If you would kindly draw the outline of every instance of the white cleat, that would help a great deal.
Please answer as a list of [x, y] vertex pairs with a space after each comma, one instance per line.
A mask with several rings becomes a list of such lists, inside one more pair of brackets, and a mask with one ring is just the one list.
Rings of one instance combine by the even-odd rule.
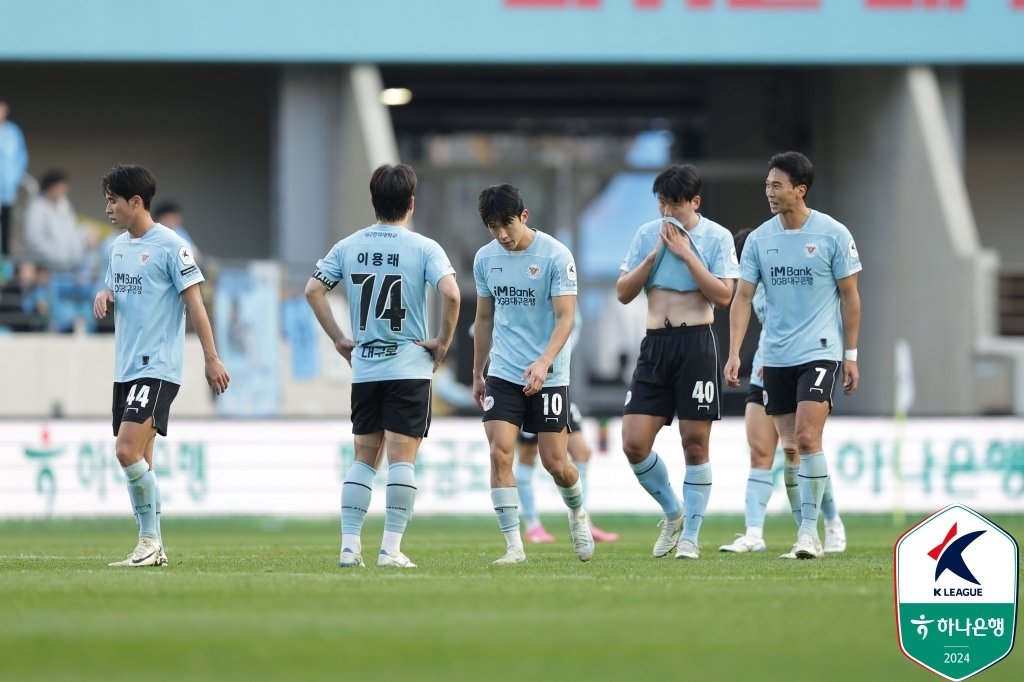
[[568, 516], [571, 536], [575, 553], [579, 560], [585, 562], [591, 559], [594, 553], [594, 540], [590, 528], [589, 518], [586, 511], [581, 507], [575, 510], [569, 509]]
[[796, 545], [788, 552], [779, 556], [780, 559], [795, 560], [798, 558], [795, 553]]
[[847, 545], [846, 540], [845, 528], [841, 519], [837, 517], [834, 522], [825, 522], [825, 531], [824, 552], [829, 553], [840, 553], [845, 551]]
[[662, 528], [653, 550], [654, 557], [662, 557], [667, 555], [675, 548], [678, 543], [679, 536], [682, 532], [684, 520], [684, 516], [681, 512], [676, 518], [672, 519], [666, 516], [657, 524]]
[[720, 546], [719, 551], [723, 552], [734, 553], [764, 552], [766, 548], [766, 544], [763, 538], [759, 538], [749, 535], [741, 535], [737, 534], [737, 539], [732, 543]]
[[675, 559], [698, 559], [700, 555], [699, 546], [694, 542], [688, 539], [682, 539], [678, 541], [677, 547], [677, 551], [675, 555]]
[[815, 559], [820, 558], [825, 554], [820, 539], [815, 535], [806, 533], [798, 536], [797, 541], [792, 550], [797, 559]]
[[141, 537], [134, 551], [123, 561], [109, 563], [108, 567], [129, 567], [158, 566], [162, 549], [156, 538]]
[[394, 554], [389, 554], [382, 549], [378, 555], [376, 566], [381, 567], [410, 568], [415, 568], [418, 566], [401, 552]]
[[509, 565], [523, 563], [527, 562], [528, 560], [524, 550], [522, 547], [510, 547], [502, 557], [492, 562], [493, 565]]
[[341, 552], [338, 564], [339, 568], [344, 568], [365, 567], [364, 561], [360, 553], [344, 548]]
[[155, 565], [159, 567], [165, 567], [169, 565], [169, 561], [162, 545], [159, 554], [157, 563]]

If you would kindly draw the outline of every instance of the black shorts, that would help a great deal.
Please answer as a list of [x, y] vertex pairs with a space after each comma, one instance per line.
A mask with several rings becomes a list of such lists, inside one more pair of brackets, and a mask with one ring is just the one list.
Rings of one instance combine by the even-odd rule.
[[351, 391], [351, 411], [352, 431], [354, 435], [363, 435], [386, 431], [418, 438], [427, 437], [431, 419], [431, 379], [406, 379], [353, 383]]
[[828, 360], [818, 360], [791, 367], [765, 367], [763, 376], [764, 386], [767, 398], [765, 402], [766, 413], [770, 415], [787, 414], [796, 412], [798, 401], [828, 402], [830, 411], [832, 406], [832, 394], [841, 366], [840, 361]]
[[745, 399], [745, 403], [753, 403], [763, 407], [767, 400], [765, 391], [763, 386], [759, 386], [755, 384], [751, 383], [748, 387]]
[[[582, 415], [576, 403], [570, 402], [568, 420], [569, 432], [579, 432], [582, 428]], [[525, 444], [535, 444], [539, 441], [536, 433], [525, 431], [520, 431], [518, 435], [517, 442]]]
[[669, 425], [675, 416], [682, 420], [713, 421], [721, 418], [720, 394], [721, 380], [717, 342], [710, 325], [699, 325], [648, 330], [642, 342], [640, 352], [626, 398], [623, 413], [665, 417]]
[[126, 421], [143, 424], [152, 416], [154, 427], [161, 436], [166, 436], [170, 407], [180, 388], [178, 384], [154, 378], [140, 378], [129, 382], [114, 382], [113, 387], [112, 422], [114, 437], [118, 435], [121, 422]]
[[523, 392], [523, 386], [492, 376], [487, 376], [485, 386], [485, 391], [483, 421], [501, 420], [514, 424], [522, 430], [530, 433], [549, 432], [559, 433], [570, 426], [569, 421], [570, 404], [568, 396], [568, 386], [544, 386], [539, 393], [527, 397]]

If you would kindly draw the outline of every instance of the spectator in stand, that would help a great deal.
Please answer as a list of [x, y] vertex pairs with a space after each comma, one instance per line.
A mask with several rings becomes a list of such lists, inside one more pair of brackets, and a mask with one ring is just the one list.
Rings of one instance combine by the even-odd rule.
[[8, 104], [4, 96], [0, 93], [0, 258], [10, 254], [10, 234], [12, 226], [11, 211], [17, 195], [17, 191], [28, 165], [28, 154], [23, 135], [19, 126], [7, 118], [9, 110]]
[[23, 261], [17, 265], [15, 276], [5, 284], [0, 292], [0, 325], [12, 331], [25, 332], [42, 331], [46, 330], [49, 311], [46, 287], [47, 273], [39, 269], [32, 261]]
[[180, 205], [172, 201], [165, 201], [157, 205], [152, 216], [156, 222], [165, 226], [171, 229], [179, 236], [185, 240], [192, 248], [192, 255], [197, 261], [200, 260], [199, 250], [195, 241], [183, 225], [183, 215]]
[[78, 227], [76, 215], [68, 197], [70, 187], [67, 175], [61, 170], [49, 170], [42, 176], [39, 186], [39, 192], [30, 202], [25, 213], [25, 236], [29, 252], [33, 260], [55, 272], [70, 272], [78, 269], [83, 259], [86, 238], [85, 231]]

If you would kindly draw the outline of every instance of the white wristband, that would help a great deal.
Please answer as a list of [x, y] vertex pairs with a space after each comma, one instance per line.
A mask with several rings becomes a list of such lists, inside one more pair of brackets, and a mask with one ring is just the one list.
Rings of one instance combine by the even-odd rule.
[[844, 351], [844, 360], [856, 362], [858, 358], [858, 349], [848, 349]]

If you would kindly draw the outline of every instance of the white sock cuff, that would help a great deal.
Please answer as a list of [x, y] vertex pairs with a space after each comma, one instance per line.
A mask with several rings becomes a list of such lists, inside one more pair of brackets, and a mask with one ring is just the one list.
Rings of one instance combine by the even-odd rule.
[[123, 468], [124, 473], [128, 481], [133, 481], [137, 480], [143, 476], [150, 470], [145, 458], [135, 463]]

